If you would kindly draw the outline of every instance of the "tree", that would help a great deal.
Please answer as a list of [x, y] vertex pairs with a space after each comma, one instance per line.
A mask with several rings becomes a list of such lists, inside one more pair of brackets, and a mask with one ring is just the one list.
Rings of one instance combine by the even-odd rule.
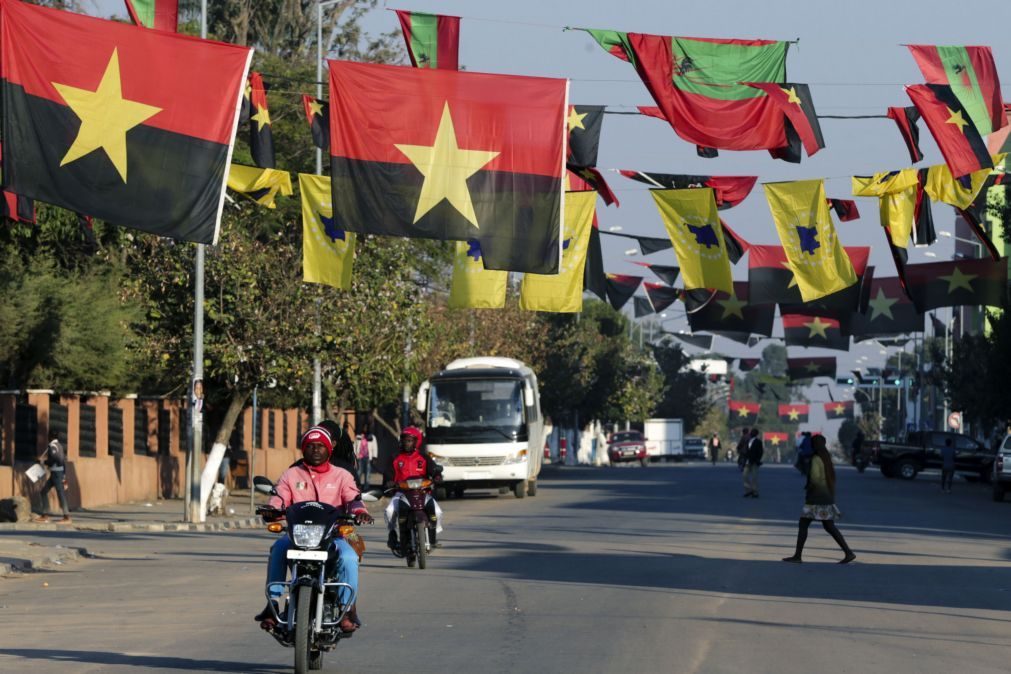
[[689, 369], [688, 365], [691, 359], [683, 350], [681, 346], [669, 340], [665, 340], [653, 346], [653, 354], [664, 380], [664, 388], [662, 397], [654, 413], [658, 418], [682, 418], [686, 428], [693, 428], [697, 426], [708, 410], [711, 404], [706, 398], [706, 374]]

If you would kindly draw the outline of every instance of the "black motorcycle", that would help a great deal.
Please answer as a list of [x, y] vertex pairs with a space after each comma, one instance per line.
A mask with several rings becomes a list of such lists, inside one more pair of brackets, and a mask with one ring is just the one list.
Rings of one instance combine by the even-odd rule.
[[399, 491], [404, 498], [396, 513], [400, 545], [399, 556], [405, 557], [408, 567], [414, 567], [416, 562], [419, 569], [427, 568], [427, 558], [431, 548], [429, 529], [434, 529], [435, 524], [430, 518], [424, 507], [433, 487], [432, 480], [425, 478], [416, 478], [397, 483], [397, 487], [389, 492], [395, 493]]
[[[276, 624], [268, 631], [281, 645], [295, 648], [294, 662], [296, 674], [322, 669], [323, 653], [334, 649], [340, 640], [350, 637], [354, 633], [341, 631], [339, 625], [356, 599], [353, 589], [348, 584], [336, 582], [336, 550], [331, 546], [337, 538], [352, 538], [356, 536], [353, 525], [355, 518], [328, 504], [312, 501], [294, 503], [283, 511], [267, 506], [258, 506], [256, 512], [269, 522], [267, 529], [273, 533], [284, 531], [286, 527], [276, 520], [282, 517], [287, 521], [287, 535], [292, 542], [286, 558], [291, 567], [290, 580], [282, 583], [268, 583], [265, 590]], [[261, 493], [276, 494], [273, 483], [266, 478], [258, 476], [254, 478], [254, 488]], [[351, 598], [345, 603], [340, 602], [340, 588]]]

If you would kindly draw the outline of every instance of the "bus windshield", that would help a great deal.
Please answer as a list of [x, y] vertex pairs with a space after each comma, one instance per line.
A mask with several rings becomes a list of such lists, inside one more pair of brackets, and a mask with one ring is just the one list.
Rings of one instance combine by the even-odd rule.
[[427, 441], [434, 444], [450, 444], [524, 441], [528, 438], [523, 400], [523, 381], [513, 379], [470, 380], [450, 380], [433, 382], [430, 391]]

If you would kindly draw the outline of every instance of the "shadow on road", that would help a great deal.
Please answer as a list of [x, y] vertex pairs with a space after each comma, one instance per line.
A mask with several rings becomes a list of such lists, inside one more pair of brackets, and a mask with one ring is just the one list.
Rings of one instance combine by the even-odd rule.
[[[289, 672], [291, 668], [286, 666], [256, 663], [193, 659], [153, 655], [135, 655], [97, 651], [41, 649], [22, 649], [0, 648], [0, 655], [14, 656], [29, 660], [51, 661], [71, 663], [126, 666], [167, 671], [241, 672], [247, 674], [280, 674]], [[21, 671], [29, 671], [27, 663]]]

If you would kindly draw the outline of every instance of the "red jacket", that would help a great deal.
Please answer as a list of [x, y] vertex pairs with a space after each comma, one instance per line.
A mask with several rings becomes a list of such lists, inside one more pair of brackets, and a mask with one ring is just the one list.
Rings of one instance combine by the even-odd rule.
[[395, 456], [392, 463], [393, 467], [393, 482], [398, 483], [406, 480], [424, 477], [434, 477], [436, 473], [433, 469], [437, 465], [432, 461], [423, 453], [416, 451], [411, 453], [401, 452]]

